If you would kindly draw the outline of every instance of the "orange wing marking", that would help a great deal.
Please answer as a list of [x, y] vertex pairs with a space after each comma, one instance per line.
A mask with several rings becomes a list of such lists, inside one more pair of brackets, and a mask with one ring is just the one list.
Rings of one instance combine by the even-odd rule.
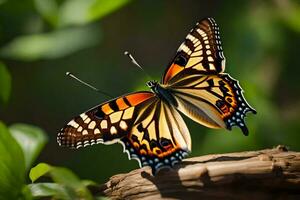
[[109, 103], [107, 103], [102, 106], [102, 111], [106, 114], [108, 115], [109, 114], [113, 112], [113, 110], [109, 105]]
[[173, 77], [185, 68], [177, 64], [172, 64], [168, 70], [166, 74], [163, 82], [166, 83]]
[[129, 105], [128, 105], [124, 102], [123, 98], [120, 98], [116, 100], [116, 103], [120, 110], [123, 110], [129, 107]]
[[149, 92], [150, 93], [146, 92], [142, 92], [144, 93], [139, 93], [131, 94], [125, 97], [131, 105], [132, 106], [134, 106], [141, 103], [141, 102], [145, 101], [154, 96], [154, 94]]

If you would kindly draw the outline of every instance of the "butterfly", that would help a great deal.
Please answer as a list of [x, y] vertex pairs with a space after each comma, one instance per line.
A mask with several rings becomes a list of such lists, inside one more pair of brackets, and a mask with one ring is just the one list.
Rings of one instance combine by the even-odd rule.
[[247, 112], [257, 113], [248, 103], [243, 96], [243, 91], [238, 82], [225, 72], [225, 58], [222, 50], [218, 26], [213, 18], [207, 18], [200, 21], [189, 33], [177, 51], [175, 57], [166, 69], [161, 81], [148, 81], [147, 85], [152, 91], [141, 91], [127, 94], [103, 103], [74, 118], [59, 131], [57, 138], [58, 145], [77, 148], [100, 143], [108, 144], [121, 143], [128, 154], [129, 159], [136, 159], [141, 167], [150, 166], [154, 175], [163, 168], [170, 168], [187, 156], [191, 149], [191, 139], [189, 131], [180, 113], [209, 128], [222, 128], [231, 130], [232, 126], [239, 126], [244, 135], [248, 135], [248, 130], [244, 121]]

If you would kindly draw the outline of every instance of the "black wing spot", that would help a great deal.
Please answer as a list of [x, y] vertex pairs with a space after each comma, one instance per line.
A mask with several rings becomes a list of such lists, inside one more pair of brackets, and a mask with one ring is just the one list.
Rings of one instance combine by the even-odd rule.
[[185, 40], [185, 45], [193, 52], [195, 48], [194, 44], [193, 43], [193, 42], [188, 39]]
[[119, 108], [115, 100], [111, 101], [109, 104], [110, 108], [114, 111], [118, 111], [119, 109]]
[[226, 97], [226, 101], [229, 103], [232, 103], [233, 101], [231, 97]]
[[144, 130], [142, 123], [141, 123], [137, 126], [137, 130], [140, 132], [143, 132]]
[[209, 63], [208, 61], [204, 60], [202, 61], [202, 65], [204, 68], [205, 69], [208, 71], [212, 71], [214, 70], [210, 70]]
[[151, 140], [149, 144], [151, 149], [155, 148], [156, 146], [157, 148], [157, 142], [155, 140]]
[[213, 79], [209, 79], [208, 81], [207, 79], [207, 82], [210, 88], [214, 86], [214, 82]]
[[101, 120], [102, 119], [104, 119], [105, 115], [103, 111], [102, 111], [100, 107], [99, 109], [97, 109], [95, 113], [94, 112], [95, 117]]
[[132, 135], [131, 137], [132, 141], [137, 142], [139, 142], [138, 137], [136, 135]]
[[216, 105], [220, 110], [225, 104], [225, 102], [221, 100], [217, 100]]
[[228, 96], [232, 96], [227, 94], [229, 91], [228, 87], [227, 89], [225, 82], [224, 84], [224, 81], [221, 80], [218, 82], [220, 86], [220, 90], [222, 91], [224, 95]]
[[174, 63], [181, 66], [185, 66], [187, 64], [187, 60], [183, 55], [179, 55], [175, 58]]
[[172, 144], [170, 140], [165, 138], [160, 138], [160, 144], [164, 147], [166, 147], [170, 145], [171, 144]]

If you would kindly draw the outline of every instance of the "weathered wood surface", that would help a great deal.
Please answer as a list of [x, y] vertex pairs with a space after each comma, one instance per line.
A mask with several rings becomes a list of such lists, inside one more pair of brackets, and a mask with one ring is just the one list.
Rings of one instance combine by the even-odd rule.
[[132, 171], [126, 174], [121, 174], [111, 177], [109, 181], [103, 185], [97, 193], [106, 196], [111, 199], [254, 199], [300, 199], [300, 152], [289, 151], [283, 146], [279, 146], [273, 149], [235, 153], [209, 155], [185, 159], [182, 163], [177, 165], [175, 169], [162, 171], [153, 178], [150, 168], [146, 167]]

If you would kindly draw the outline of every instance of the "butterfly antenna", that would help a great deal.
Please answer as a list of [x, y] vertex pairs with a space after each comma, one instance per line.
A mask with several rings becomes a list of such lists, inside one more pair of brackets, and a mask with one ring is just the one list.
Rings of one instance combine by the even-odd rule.
[[84, 85], [99, 93], [100, 93], [110, 98], [113, 98], [112, 95], [109, 94], [105, 92], [100, 90], [86, 82], [80, 79], [70, 72], [66, 72], [66, 76], [70, 76], [69, 77], [74, 79]]
[[128, 56], [128, 57], [134, 65], [141, 69], [148, 77], [149, 78], [151, 79], [149, 80], [153, 80], [153, 78], [141, 67], [131, 54], [127, 51], [126, 52], [125, 50], [124, 55]]

